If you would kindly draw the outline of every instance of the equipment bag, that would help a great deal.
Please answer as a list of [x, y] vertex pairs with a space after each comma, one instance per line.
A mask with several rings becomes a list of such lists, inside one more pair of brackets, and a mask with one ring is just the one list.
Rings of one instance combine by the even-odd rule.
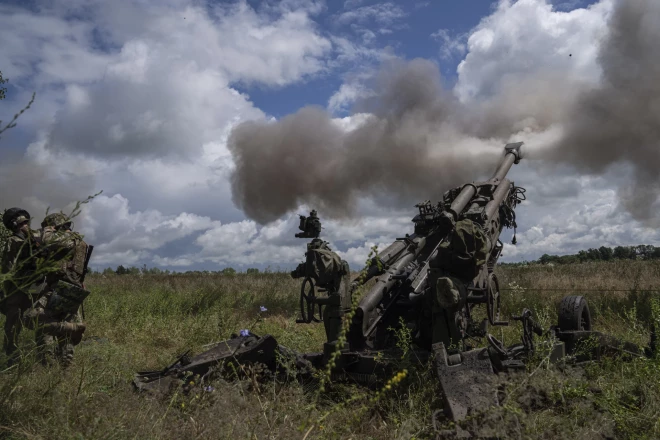
[[329, 284], [336, 280], [339, 280], [346, 272], [346, 266], [339, 256], [329, 248], [325, 242], [313, 240], [308, 246], [306, 254], [305, 270], [307, 276], [315, 279], [317, 285], [322, 286]]
[[46, 309], [51, 316], [63, 316], [76, 314], [79, 308], [82, 304], [84, 300], [91, 292], [75, 285], [59, 280], [56, 285], [54, 291], [51, 295], [46, 306]]

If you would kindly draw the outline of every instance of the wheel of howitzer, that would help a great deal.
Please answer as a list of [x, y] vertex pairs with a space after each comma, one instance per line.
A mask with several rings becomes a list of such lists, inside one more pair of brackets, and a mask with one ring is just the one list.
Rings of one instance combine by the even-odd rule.
[[306, 277], [301, 287], [300, 302], [300, 308], [302, 321], [307, 323], [314, 322], [319, 322], [322, 320], [321, 307], [319, 304], [319, 318], [315, 317], [315, 307], [316, 303], [315, 299], [315, 287], [313, 279], [309, 277]]
[[500, 320], [501, 301], [499, 293], [499, 283], [497, 278], [493, 272], [488, 278], [487, 293], [487, 311], [489, 323], [492, 325]]
[[578, 330], [591, 331], [591, 321], [590, 312], [585, 298], [581, 296], [565, 296], [559, 306], [559, 320], [558, 325], [560, 329], [566, 331]]

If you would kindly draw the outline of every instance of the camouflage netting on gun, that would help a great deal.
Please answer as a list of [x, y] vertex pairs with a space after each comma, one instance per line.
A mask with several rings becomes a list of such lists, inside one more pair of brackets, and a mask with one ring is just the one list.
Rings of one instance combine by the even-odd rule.
[[488, 239], [479, 225], [467, 218], [456, 223], [450, 239], [439, 246], [437, 260], [433, 266], [444, 270], [466, 280], [470, 280], [476, 276], [480, 267], [486, 262], [489, 246]]

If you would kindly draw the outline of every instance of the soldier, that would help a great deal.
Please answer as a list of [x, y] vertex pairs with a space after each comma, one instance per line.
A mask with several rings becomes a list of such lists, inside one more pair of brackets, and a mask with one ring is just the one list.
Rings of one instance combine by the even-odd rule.
[[299, 229], [304, 232], [295, 234], [295, 237], [300, 238], [318, 238], [321, 232], [322, 228], [320, 220], [317, 214], [316, 210], [311, 210], [309, 217], [307, 217], [300, 215], [300, 222]]
[[328, 243], [319, 238], [322, 226], [316, 210], [311, 210], [309, 217], [301, 216], [299, 228], [303, 232], [294, 235], [299, 238], [312, 238], [312, 241], [307, 244], [306, 261], [300, 264], [291, 273], [292, 278], [304, 278], [302, 289], [312, 289], [319, 288], [327, 293], [327, 298], [320, 298], [311, 300], [312, 304], [303, 305], [302, 303], [310, 299], [303, 300], [301, 295], [301, 308], [302, 317], [301, 322], [308, 322], [313, 319], [314, 308], [323, 304], [323, 320], [326, 332], [327, 341], [324, 345], [324, 351], [327, 357], [333, 352], [340, 335], [343, 316], [351, 309], [350, 270], [347, 262], [341, 259], [339, 255], [331, 250]]
[[0, 295], [0, 310], [6, 317], [4, 329], [3, 345], [10, 365], [16, 361], [17, 346], [16, 342], [22, 327], [22, 316], [32, 305], [33, 296], [37, 294], [41, 288], [39, 284], [43, 281], [44, 276], [37, 269], [37, 250], [39, 243], [39, 233], [30, 229], [30, 214], [22, 208], [10, 208], [3, 213], [3, 224], [12, 234], [8, 239], [2, 257], [1, 269], [3, 276], [2, 295]]
[[455, 224], [448, 241], [443, 242], [439, 247], [436, 257], [429, 262], [429, 286], [426, 313], [432, 315], [432, 326], [431, 335], [432, 343], [443, 342], [448, 350], [457, 350], [463, 338], [465, 323], [461, 321], [461, 315], [456, 313], [465, 305], [468, 285], [478, 274], [481, 266], [486, 262], [487, 253], [490, 246], [488, 239], [478, 224], [468, 219], [463, 219]]
[[42, 224], [41, 236], [43, 251], [48, 255], [49, 269], [46, 275], [46, 286], [32, 310], [27, 313], [28, 317], [40, 321], [37, 328], [38, 338], [41, 342], [43, 359], [46, 363], [53, 358], [58, 358], [63, 366], [68, 366], [73, 360], [74, 348], [80, 341], [85, 328], [80, 311], [82, 301], [89, 293], [84, 287], [83, 282], [88, 246], [83, 240], [81, 235], [72, 231], [72, 222], [67, 216], [61, 213], [47, 215]]

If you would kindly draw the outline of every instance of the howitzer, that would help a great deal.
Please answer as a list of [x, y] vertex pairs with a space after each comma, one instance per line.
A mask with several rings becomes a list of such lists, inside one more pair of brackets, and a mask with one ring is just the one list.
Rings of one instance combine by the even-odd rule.
[[[505, 177], [512, 165], [520, 161], [522, 142], [505, 146], [505, 154], [494, 174], [488, 181], [472, 183], [447, 191], [441, 203], [433, 206], [429, 201], [417, 205], [419, 213], [413, 220], [415, 227], [414, 233], [396, 241], [379, 254], [353, 287], [377, 276], [375, 284], [360, 301], [351, 330], [349, 340], [352, 349], [383, 349], [400, 324], [400, 317], [412, 328], [415, 341], [420, 347], [429, 349], [433, 342], [433, 330], [430, 326], [431, 319], [424, 319], [424, 310], [429, 308], [429, 290], [436, 289], [435, 283], [440, 275], [449, 275], [454, 282], [465, 286], [454, 286], [461, 295], [433, 318], [443, 321], [434, 325], [448, 328], [442, 340], [448, 348], [451, 344], [458, 350], [462, 349], [465, 338], [472, 336], [485, 336], [484, 324], [477, 326], [472, 320], [472, 310], [475, 305], [486, 304], [489, 325], [508, 325], [499, 319], [500, 309], [499, 286], [493, 270], [504, 246], [499, 238], [504, 227], [515, 227], [515, 208], [524, 198], [524, 189], [516, 186]], [[457, 225], [471, 227], [467, 237], [457, 237]], [[452, 241], [458, 242], [462, 249], [452, 247]]]
[[[568, 296], [561, 301], [558, 325], [546, 331], [539, 326], [528, 309], [510, 319], [521, 324], [523, 329], [521, 343], [506, 347], [488, 332], [488, 326], [509, 325], [500, 316], [499, 284], [493, 270], [504, 248], [500, 236], [504, 228], [516, 228], [515, 209], [525, 198], [525, 191], [506, 178], [510, 168], [521, 160], [521, 142], [506, 145], [503, 157], [491, 178], [486, 181], [469, 183], [446, 192], [439, 203], [424, 202], [416, 206], [420, 212], [413, 218], [414, 232], [398, 239], [376, 255], [348, 287], [345, 282], [348, 267], [343, 261], [326, 264], [336, 259], [314, 231], [320, 231], [320, 223], [309, 236], [315, 238], [308, 246], [307, 261], [292, 272], [292, 276], [304, 278], [301, 295], [302, 322], [312, 322], [315, 309], [308, 306], [325, 305], [323, 317], [328, 339], [321, 352], [299, 354], [281, 346], [269, 335], [260, 337], [247, 333], [219, 343], [208, 351], [191, 358], [185, 356], [165, 370], [137, 373], [134, 383], [139, 390], [157, 391], [167, 387], [173, 378], [184, 380], [191, 371], [204, 377], [222, 370], [224, 365], [260, 362], [276, 373], [284, 369], [275, 359], [289, 359], [298, 369], [298, 377], [307, 381], [314, 369], [327, 369], [329, 360], [333, 380], [347, 380], [368, 385], [384, 380], [394, 367], [388, 360], [401, 358], [395, 333], [404, 326], [410, 332], [414, 345], [411, 358], [422, 364], [433, 361], [445, 402], [444, 409], [447, 416], [455, 420], [463, 419], [473, 411], [481, 411], [499, 403], [491, 378], [494, 374], [524, 369], [526, 360], [535, 351], [534, 336], [547, 335], [552, 341], [551, 362], [570, 356], [574, 361], [597, 359], [610, 352], [639, 356], [644, 354], [639, 349], [592, 330], [589, 310], [583, 296]], [[372, 285], [360, 300], [350, 323], [343, 319], [345, 308], [370, 280]], [[486, 308], [486, 319], [475, 323], [475, 307]], [[327, 286], [328, 298], [319, 298], [314, 292], [316, 286]], [[348, 347], [336, 344], [342, 331], [346, 332]], [[468, 341], [486, 339], [480, 349]], [[316, 269], [322, 266], [333, 269], [324, 274]], [[306, 223], [301, 220], [300, 230], [307, 230]], [[656, 350], [653, 343], [647, 355]], [[590, 345], [584, 341], [597, 341]]]

